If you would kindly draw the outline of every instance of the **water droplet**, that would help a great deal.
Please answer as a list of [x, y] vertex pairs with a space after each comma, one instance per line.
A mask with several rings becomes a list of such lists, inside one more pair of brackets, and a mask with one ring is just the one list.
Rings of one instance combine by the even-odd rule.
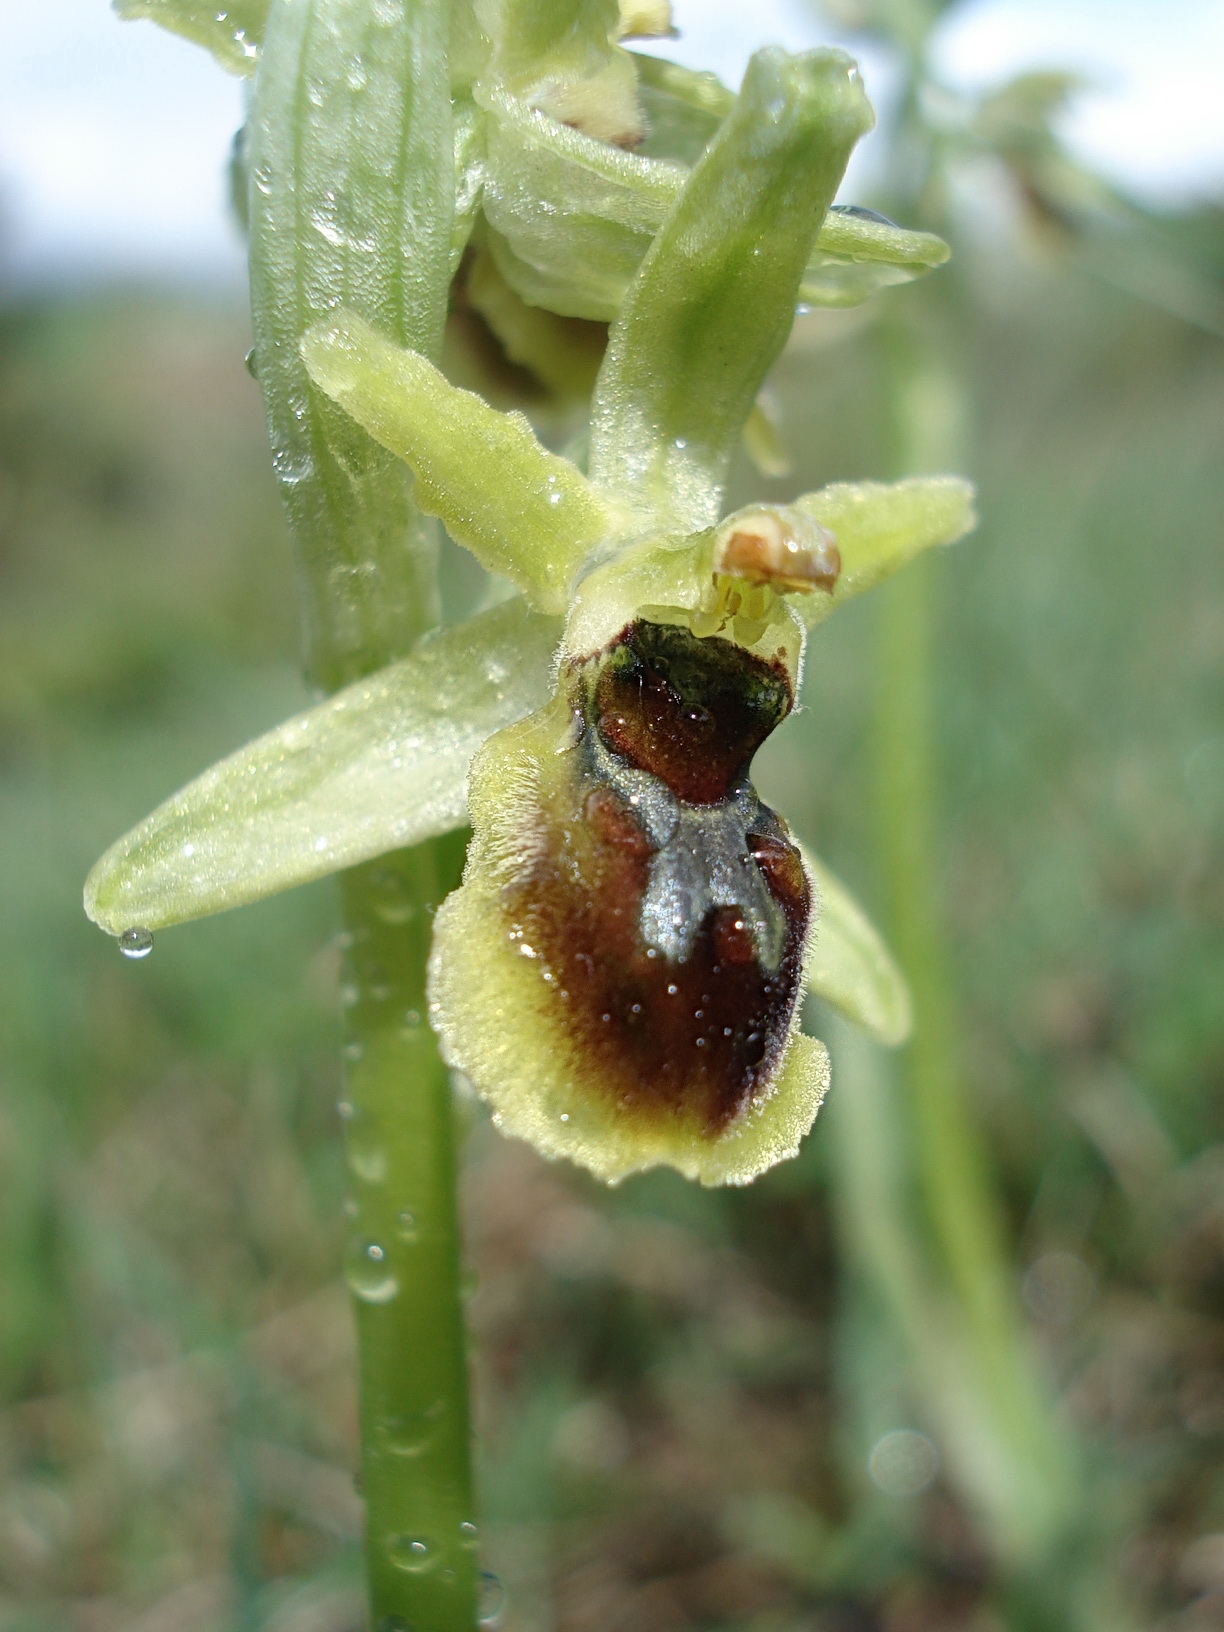
[[379, 1424], [376, 1437], [379, 1450], [386, 1455], [408, 1459], [418, 1457], [428, 1448], [438, 1431], [438, 1427], [446, 1411], [445, 1400], [438, 1399], [421, 1412], [387, 1418]]
[[669, 983], [667, 987], [667, 995], [674, 996], [678, 994], [678, 986], [673, 983]]
[[469, 1548], [477, 1546], [479, 1539], [479, 1528], [473, 1521], [462, 1521], [459, 1526], [459, 1533], [461, 1545]]
[[416, 1219], [411, 1211], [405, 1210], [398, 1214], [398, 1232], [402, 1240], [409, 1243], [415, 1243], [419, 1238], [419, 1231]]
[[874, 1483], [887, 1494], [900, 1497], [916, 1496], [928, 1488], [935, 1478], [939, 1468], [939, 1454], [934, 1444], [924, 1435], [913, 1430], [901, 1429], [887, 1433], [875, 1444], [868, 1458], [868, 1469]]
[[506, 1590], [500, 1578], [488, 1571], [481, 1571], [478, 1580], [477, 1625], [482, 1628], [493, 1628], [499, 1624], [506, 1606]]
[[406, 1028], [413, 1029], [417, 1028], [421, 1025], [422, 1019], [420, 1012], [414, 1009], [408, 1009], [404, 1015], [404, 1025]]
[[354, 1041], [345, 1045], [343, 1050], [344, 1056], [347, 1060], [354, 1061], [361, 1060], [363, 1049], [361, 1042]]
[[351, 1102], [347, 1100], [341, 1100], [337, 1105], [337, 1113], [342, 1122], [351, 1121], [355, 1114], [355, 1108]]
[[346, 1140], [346, 1158], [350, 1170], [367, 1185], [379, 1185], [385, 1182], [387, 1176], [388, 1162], [387, 1152], [373, 1130], [364, 1130], [359, 1127], [350, 1127]]
[[346, 1279], [355, 1296], [368, 1303], [383, 1304], [392, 1301], [399, 1293], [398, 1281], [387, 1265], [385, 1251], [378, 1243], [357, 1239], [350, 1243], [347, 1256]]
[[429, 1539], [421, 1536], [396, 1535], [388, 1538], [387, 1551], [392, 1563], [399, 1569], [411, 1573], [423, 1573], [433, 1568], [437, 1562], [437, 1554]]
[[244, 363], [247, 372], [254, 379], [258, 379], [258, 369], [255, 348], [252, 348], [245, 354]]
[[253, 181], [257, 190], [265, 195], [270, 194], [273, 183], [273, 173], [271, 168], [268, 164], [264, 163], [255, 167], [253, 174]]
[[148, 956], [153, 949], [154, 939], [152, 932], [145, 928], [134, 927], [126, 930], [118, 937], [119, 949], [124, 956], [133, 959], [141, 959]]

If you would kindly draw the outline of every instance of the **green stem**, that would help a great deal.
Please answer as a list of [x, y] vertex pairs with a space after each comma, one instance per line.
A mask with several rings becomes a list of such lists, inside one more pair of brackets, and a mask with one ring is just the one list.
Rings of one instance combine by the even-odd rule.
[[[878, 684], [874, 746], [878, 855], [894, 948], [911, 985], [915, 1015], [914, 1036], [901, 1064], [910, 1117], [915, 1175], [929, 1229], [935, 1279], [952, 1291], [975, 1389], [1001, 1463], [984, 1482], [968, 1463], [960, 1470], [1007, 1569], [1025, 1572], [1064, 1542], [1075, 1495], [1072, 1463], [1034, 1369], [1016, 1309], [1005, 1227], [984, 1143], [971, 1108], [960, 1058], [952, 972], [938, 901], [937, 729], [934, 690], [936, 560], [922, 559], [886, 587], [877, 602]], [[919, 318], [905, 330], [890, 333], [886, 361], [899, 475], [958, 467], [965, 410], [963, 388]]]
[[[408, 471], [311, 386], [298, 347], [305, 331], [339, 305], [355, 312], [397, 343], [438, 356], [454, 252], [454, 158], [448, 58], [449, 0], [272, 0], [252, 99], [247, 152], [255, 363], [265, 402], [273, 454], [298, 566], [308, 678], [332, 690], [409, 651], [438, 618], [436, 531], [414, 505]], [[458, 878], [456, 845], [441, 840], [353, 870], [341, 880], [346, 940], [347, 1157], [352, 1187], [348, 1270], [358, 1328], [362, 1470], [371, 1615], [376, 1632], [472, 1632], [477, 1612], [467, 1376], [460, 1294], [453, 1121], [449, 1082], [423, 1014], [432, 910]]]
[[476, 1569], [463, 1320], [460, 1296], [453, 1112], [449, 1079], [425, 1016], [424, 974], [435, 906], [456, 882], [461, 848], [441, 842], [379, 859], [344, 875], [346, 1044], [346, 1144], [352, 1229], [346, 1275], [354, 1296], [359, 1340], [362, 1482], [367, 1511], [366, 1557], [376, 1632], [457, 1632], [475, 1622]]

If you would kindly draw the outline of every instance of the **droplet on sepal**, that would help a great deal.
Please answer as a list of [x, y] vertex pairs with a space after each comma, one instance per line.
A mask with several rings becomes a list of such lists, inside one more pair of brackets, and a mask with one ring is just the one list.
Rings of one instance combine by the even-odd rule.
[[124, 956], [130, 959], [137, 960], [145, 958], [153, 951], [154, 937], [151, 931], [142, 927], [132, 927], [122, 932], [118, 938], [119, 949]]

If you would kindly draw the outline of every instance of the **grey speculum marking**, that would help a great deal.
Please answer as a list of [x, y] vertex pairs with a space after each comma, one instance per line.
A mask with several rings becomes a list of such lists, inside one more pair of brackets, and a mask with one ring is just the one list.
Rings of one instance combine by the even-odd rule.
[[656, 853], [651, 859], [647, 885], [638, 911], [642, 942], [673, 963], [685, 963], [710, 912], [716, 908], [735, 908], [741, 913], [762, 971], [773, 974], [780, 966], [787, 940], [787, 923], [750, 851], [748, 833], [785, 840], [785, 832], [774, 813], [762, 803], [746, 774], [724, 802], [693, 807], [678, 798], [658, 777], [627, 765], [603, 743], [597, 730], [584, 733], [594, 775], [618, 794], [634, 812]]

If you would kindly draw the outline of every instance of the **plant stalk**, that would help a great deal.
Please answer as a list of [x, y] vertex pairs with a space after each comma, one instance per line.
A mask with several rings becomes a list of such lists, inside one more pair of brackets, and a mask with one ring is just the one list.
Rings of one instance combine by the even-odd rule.
[[[307, 677], [330, 691], [408, 652], [438, 620], [436, 528], [415, 507], [408, 471], [311, 386], [298, 347], [305, 331], [340, 305], [353, 310], [395, 341], [438, 357], [454, 254], [454, 157], [448, 57], [449, 0], [271, 0], [246, 139], [255, 367], [264, 397], [273, 456], [298, 567]], [[472, 1632], [478, 1613], [467, 1374], [460, 1293], [454, 1122], [449, 1080], [425, 1017], [425, 981], [434, 907], [457, 881], [463, 843], [443, 839], [354, 869], [343, 877], [346, 1097], [342, 1104], [351, 1192], [347, 1279], [354, 1296], [359, 1354], [361, 1466], [371, 1618], [375, 1632]]]
[[424, 978], [435, 906], [456, 883], [463, 847], [438, 841], [353, 869], [341, 878], [345, 928], [345, 1134], [351, 1232], [345, 1273], [354, 1297], [359, 1347], [362, 1488], [367, 1510], [366, 1558], [374, 1627], [380, 1632], [465, 1632], [474, 1624], [477, 1580], [456, 1189], [454, 1118], [449, 1077], [425, 1017]]
[[[982, 1518], [1005, 1570], [1026, 1573], [1048, 1560], [1065, 1539], [1075, 1504], [1074, 1466], [1037, 1377], [1016, 1307], [1005, 1225], [984, 1142], [973, 1115], [961, 1062], [951, 962], [938, 902], [938, 738], [934, 681], [938, 560], [923, 558], [882, 589], [877, 604], [877, 688], [874, 748], [876, 827], [879, 867], [893, 945], [912, 988], [915, 1017], [914, 1035], [899, 1064], [912, 1134], [912, 1165], [928, 1231], [935, 1287], [950, 1291], [982, 1423], [993, 1450], [976, 1470], [967, 1459], [960, 1475], [981, 1505]], [[925, 473], [962, 464], [965, 388], [918, 312], [914, 322], [885, 332], [885, 362], [897, 474]]]

